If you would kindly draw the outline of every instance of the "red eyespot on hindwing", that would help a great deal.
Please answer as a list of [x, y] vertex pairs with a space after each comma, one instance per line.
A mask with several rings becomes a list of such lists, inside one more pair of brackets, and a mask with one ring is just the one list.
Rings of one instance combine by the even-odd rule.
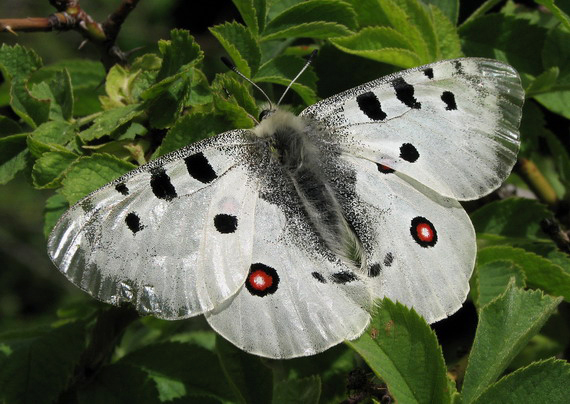
[[415, 241], [422, 247], [434, 247], [438, 240], [437, 232], [434, 226], [430, 221], [423, 217], [418, 217], [414, 218], [411, 222], [410, 232]]
[[256, 263], [251, 265], [249, 273], [245, 283], [246, 287], [251, 294], [256, 296], [263, 297], [269, 294], [273, 294], [277, 290], [279, 282], [279, 277], [275, 269], [260, 263]]

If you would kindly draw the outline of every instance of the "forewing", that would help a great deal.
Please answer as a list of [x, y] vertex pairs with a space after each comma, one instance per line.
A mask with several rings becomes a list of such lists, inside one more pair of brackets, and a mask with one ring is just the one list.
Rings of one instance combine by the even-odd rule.
[[[363, 332], [369, 322], [370, 296], [365, 278], [355, 273], [348, 267], [325, 251], [301, 212], [292, 212], [290, 206], [285, 210], [282, 205], [259, 199], [256, 204], [255, 231], [252, 265], [246, 283], [236, 295], [206, 315], [207, 320], [216, 331], [237, 346], [248, 352], [262, 356], [281, 359], [310, 355], [320, 352], [344, 340], [356, 338]], [[263, 290], [256, 289], [257, 284], [271, 281], [271, 287]]]
[[70, 208], [57, 223], [48, 240], [48, 251], [52, 260], [62, 273], [78, 286], [100, 300], [113, 304], [132, 302], [139, 311], [170, 319], [189, 317], [209, 310], [235, 293], [245, 280], [251, 261], [257, 184], [251, 177], [243, 163], [248, 147], [248, 139], [245, 131], [232, 131], [190, 146], [162, 157], [129, 173], [94, 192]]
[[518, 74], [509, 66], [490, 59], [466, 58], [439, 62], [393, 74], [352, 89], [317, 103], [304, 110], [302, 115], [319, 121], [330, 135], [329, 141], [339, 145], [347, 153], [383, 164], [387, 170], [395, 170], [409, 176], [442, 195], [459, 200], [466, 200], [478, 198], [496, 189], [509, 174], [515, 162], [520, 143], [518, 130], [524, 96]]
[[347, 211], [356, 212], [355, 227], [363, 244], [370, 287], [374, 298], [386, 297], [412, 307], [430, 323], [446, 317], [458, 310], [464, 301], [469, 289], [469, 280], [474, 266], [476, 254], [475, 233], [468, 215], [457, 201], [440, 195], [410, 178], [396, 173], [384, 172], [377, 163], [343, 154], [341, 159], [355, 170], [356, 175], [354, 197]]

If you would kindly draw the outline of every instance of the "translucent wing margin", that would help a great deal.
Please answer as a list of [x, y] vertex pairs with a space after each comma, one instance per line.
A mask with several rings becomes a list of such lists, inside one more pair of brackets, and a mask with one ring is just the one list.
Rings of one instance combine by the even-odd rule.
[[396, 170], [431, 188], [439, 194], [459, 200], [477, 199], [497, 188], [510, 172], [515, 162], [520, 142], [518, 130], [524, 96], [518, 74], [508, 65], [490, 59], [466, 58], [439, 62], [393, 74], [352, 89], [319, 102], [305, 109], [301, 115], [317, 120], [328, 130], [331, 143], [338, 144], [347, 153], [382, 164], [388, 170]]
[[78, 286], [100, 300], [113, 304], [131, 301], [140, 312], [170, 319], [189, 317], [208, 311], [235, 293], [243, 284], [251, 262], [255, 208], [257, 185], [242, 163], [250, 141], [246, 131], [231, 131], [164, 156], [127, 174], [87, 196], [69, 209], [57, 223], [48, 240], [48, 252], [53, 262], [65, 276]]

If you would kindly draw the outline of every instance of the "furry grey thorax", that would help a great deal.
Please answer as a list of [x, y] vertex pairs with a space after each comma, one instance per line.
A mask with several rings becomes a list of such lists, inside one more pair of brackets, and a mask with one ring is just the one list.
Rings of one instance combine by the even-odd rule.
[[318, 234], [330, 250], [335, 253], [346, 262], [357, 267], [363, 267], [364, 263], [361, 244], [357, 236], [346, 219], [336, 194], [326, 177], [321, 166], [322, 158], [318, 148], [315, 144], [315, 136], [310, 136], [310, 131], [321, 130], [309, 121], [286, 111], [276, 110], [269, 113], [254, 130], [255, 135], [268, 143], [274, 157], [286, 170], [295, 188], [307, 215]]

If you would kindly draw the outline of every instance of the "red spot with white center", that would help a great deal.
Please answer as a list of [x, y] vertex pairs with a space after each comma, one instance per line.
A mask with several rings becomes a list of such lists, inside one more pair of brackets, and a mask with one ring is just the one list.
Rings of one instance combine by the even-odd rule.
[[272, 285], [273, 281], [271, 277], [268, 274], [261, 270], [257, 270], [249, 275], [249, 282], [251, 286], [255, 289], [263, 291]]
[[276, 292], [279, 284], [279, 277], [276, 270], [273, 268], [261, 263], [256, 263], [251, 265], [249, 274], [245, 283], [246, 288], [252, 295], [262, 297]]
[[438, 240], [437, 232], [433, 224], [427, 219], [419, 216], [414, 218], [411, 222], [410, 232], [415, 241], [422, 247], [431, 247], [435, 246]]

